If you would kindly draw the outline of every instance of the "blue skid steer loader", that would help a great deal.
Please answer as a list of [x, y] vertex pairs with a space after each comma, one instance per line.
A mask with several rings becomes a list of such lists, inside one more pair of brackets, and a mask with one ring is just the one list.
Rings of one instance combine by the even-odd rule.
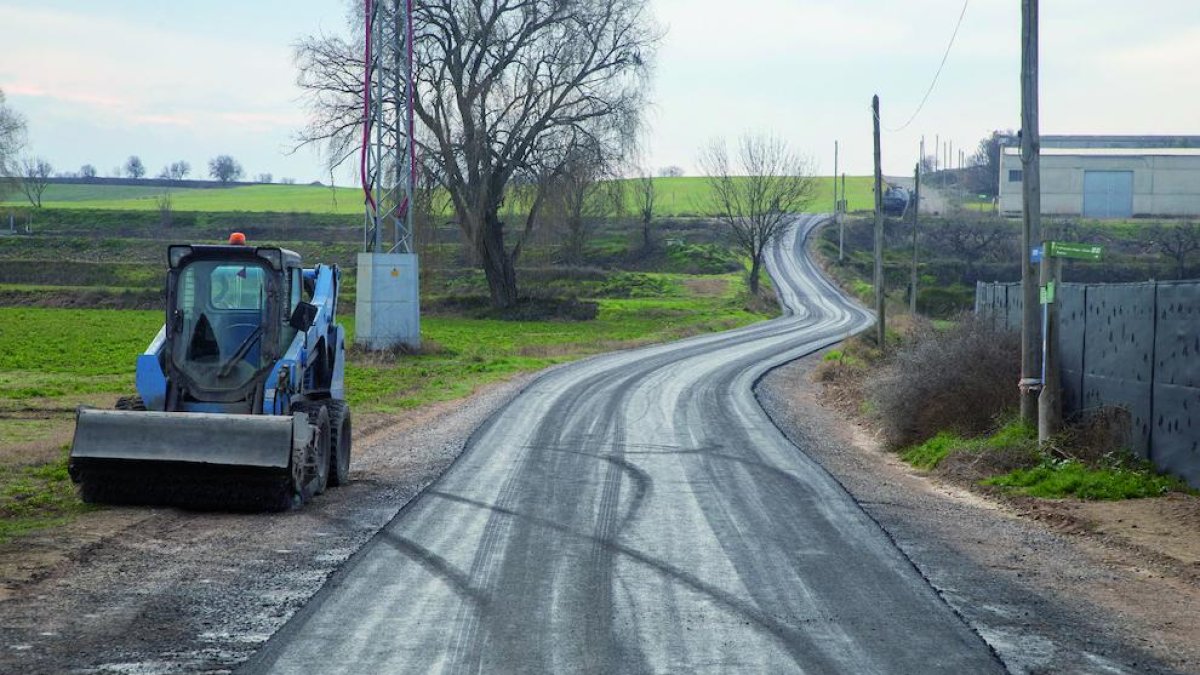
[[345, 331], [335, 320], [341, 275], [337, 265], [303, 269], [299, 254], [281, 248], [246, 246], [244, 236], [235, 232], [228, 245], [171, 245], [168, 250], [165, 324], [136, 363], [137, 396], [122, 399], [115, 410], [80, 408], [69, 461], [69, 474], [80, 487], [83, 501], [125, 504], [162, 504], [228, 510], [281, 510], [299, 506], [329, 487], [347, 483], [351, 449], [351, 416], [344, 392]]

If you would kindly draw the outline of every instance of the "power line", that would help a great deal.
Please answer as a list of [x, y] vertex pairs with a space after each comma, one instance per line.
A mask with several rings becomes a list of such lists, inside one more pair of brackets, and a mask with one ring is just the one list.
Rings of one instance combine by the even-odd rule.
[[883, 127], [889, 132], [899, 132], [904, 130], [912, 124], [923, 109], [934, 90], [947, 61], [964, 19], [971, 0], [964, 0], [963, 7], [951, 37], [938, 68], [925, 94], [917, 108], [907, 121], [901, 126], [897, 128]]

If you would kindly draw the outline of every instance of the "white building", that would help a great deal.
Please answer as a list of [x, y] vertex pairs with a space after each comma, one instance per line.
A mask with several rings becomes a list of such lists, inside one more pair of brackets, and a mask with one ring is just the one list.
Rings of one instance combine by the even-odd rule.
[[[1041, 166], [1042, 214], [1054, 216], [1081, 216], [1089, 218], [1114, 219], [1136, 217], [1177, 217], [1200, 216], [1200, 137], [1112, 136], [1042, 136]], [[1005, 215], [1019, 215], [1022, 211], [1022, 166], [1018, 139], [1011, 139], [1011, 144], [1002, 148], [1000, 164], [999, 208]]]

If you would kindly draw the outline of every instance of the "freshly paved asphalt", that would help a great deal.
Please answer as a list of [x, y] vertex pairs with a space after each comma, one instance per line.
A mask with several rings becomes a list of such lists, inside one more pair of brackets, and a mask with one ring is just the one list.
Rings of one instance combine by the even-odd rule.
[[990, 650], [946, 605], [882, 531], [829, 475], [780, 433], [759, 406], [750, 390], [764, 372], [865, 329], [873, 319], [827, 283], [804, 254], [804, 239], [818, 219], [805, 216], [771, 253], [768, 267], [788, 311], [782, 318], [730, 332], [600, 357], [548, 372], [479, 429], [458, 462], [371, 541], [246, 665], [249, 672], [305, 673], [710, 672], [976, 673], [1003, 671]]

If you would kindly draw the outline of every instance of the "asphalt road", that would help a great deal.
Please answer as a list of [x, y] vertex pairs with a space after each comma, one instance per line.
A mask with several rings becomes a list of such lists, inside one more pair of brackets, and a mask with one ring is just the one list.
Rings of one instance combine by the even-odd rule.
[[803, 240], [817, 219], [804, 217], [770, 254], [769, 269], [788, 312], [786, 317], [730, 332], [600, 357], [546, 373], [479, 429], [457, 462], [344, 566], [317, 596], [246, 665], [248, 672], [689, 672], [988, 673], [1003, 670], [985, 643], [942, 601], [906, 558], [835, 480], [782, 435], [759, 406], [751, 391], [756, 380], [771, 368], [831, 344], [868, 326], [872, 317], [834, 291], [804, 255]]

